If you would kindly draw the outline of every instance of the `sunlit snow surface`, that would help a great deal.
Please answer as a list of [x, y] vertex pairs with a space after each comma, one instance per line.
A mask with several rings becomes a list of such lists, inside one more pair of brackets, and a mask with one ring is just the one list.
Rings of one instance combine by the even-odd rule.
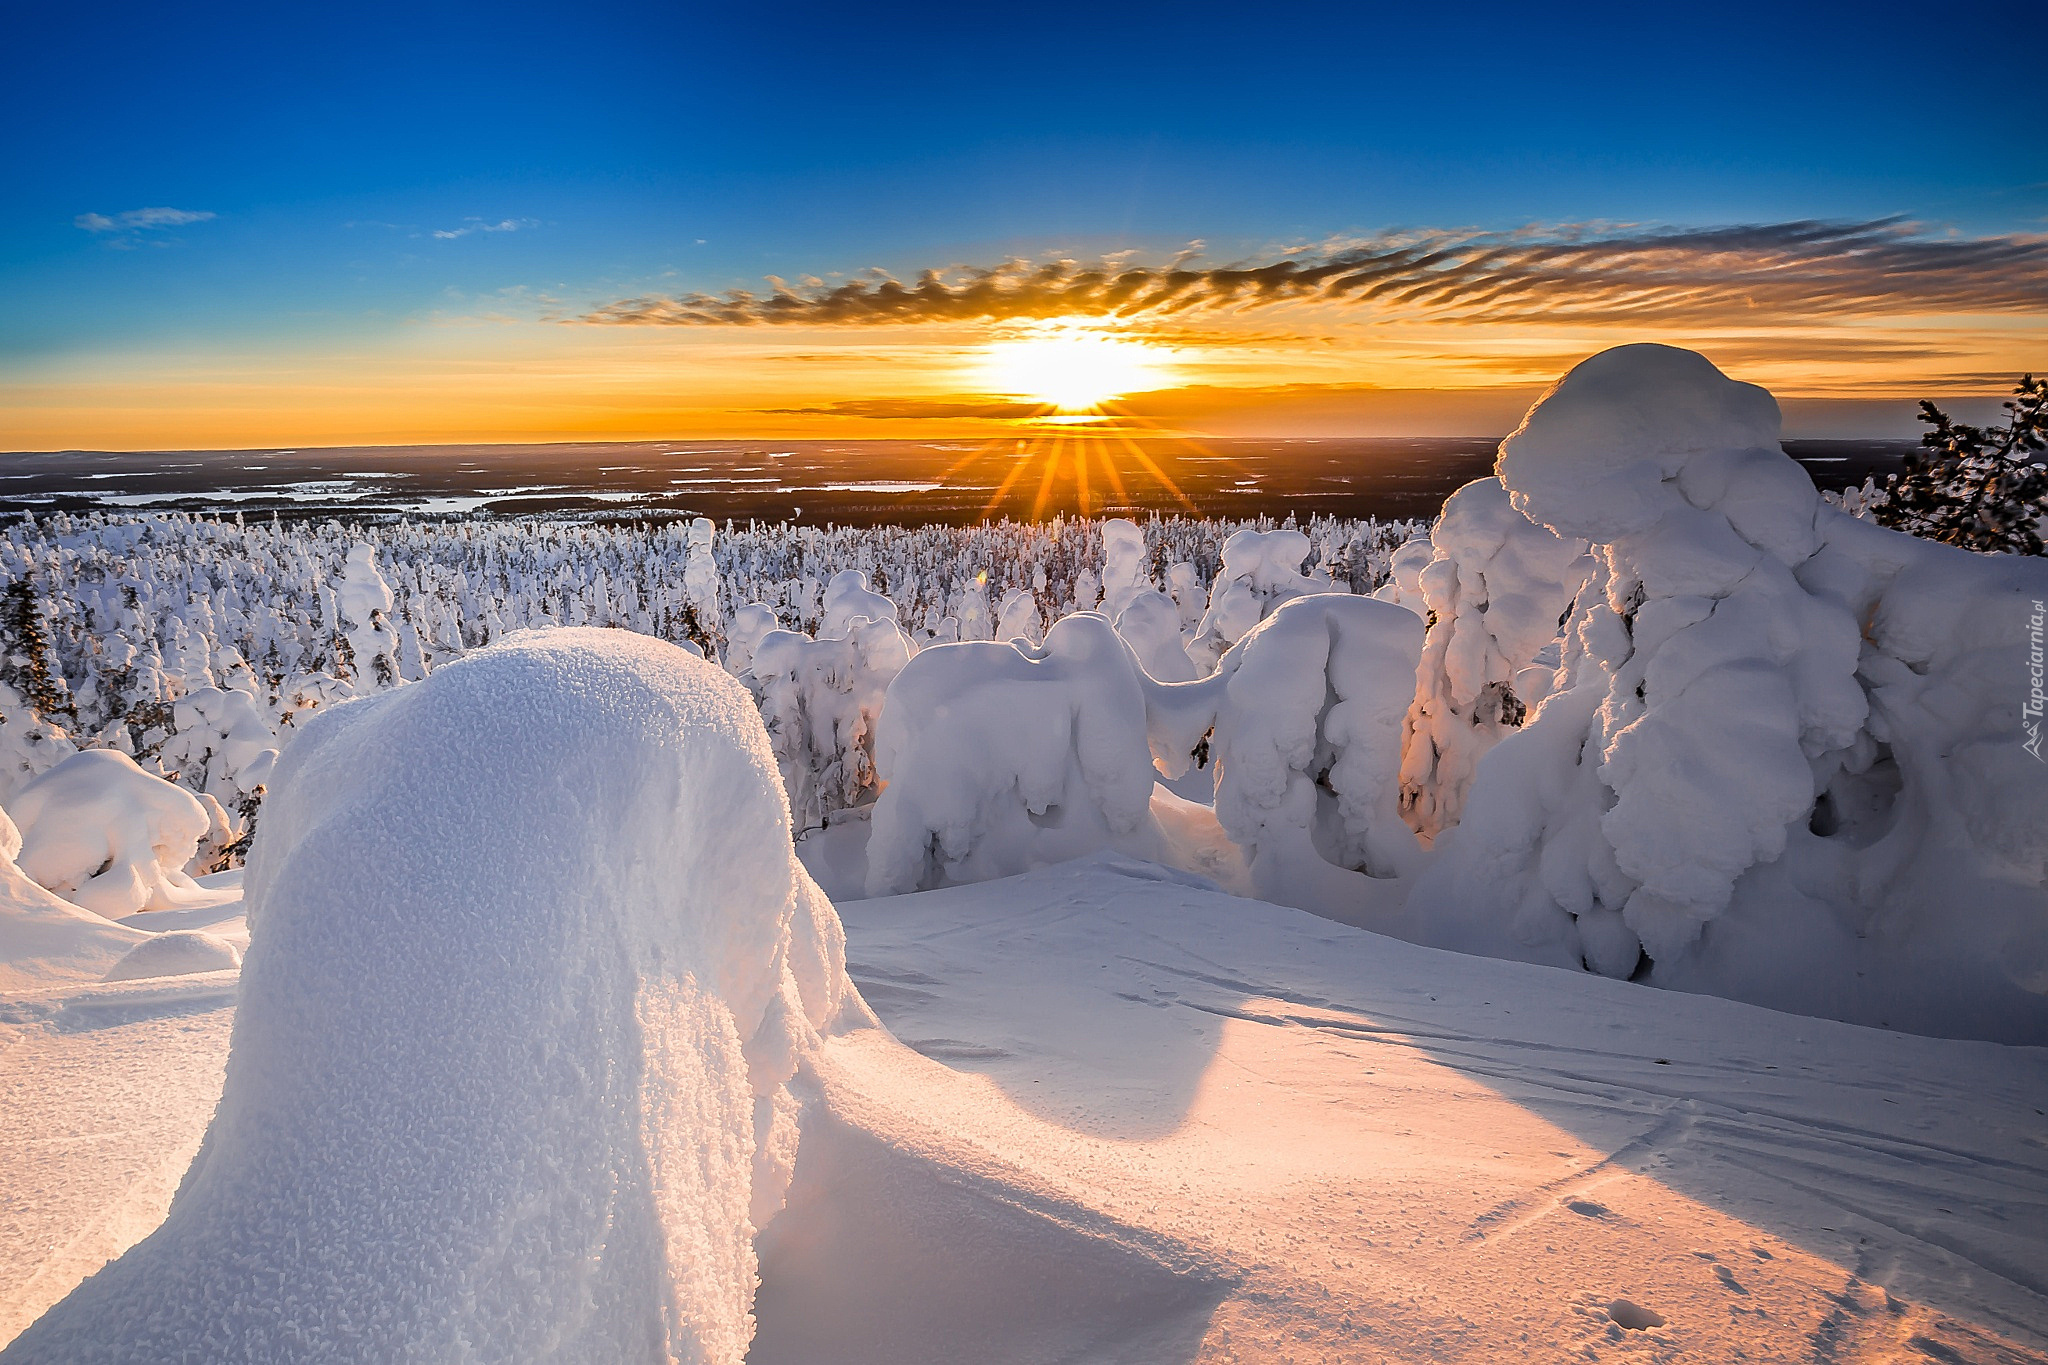
[[[1201, 888], [1190, 879], [1111, 855], [1002, 881], [841, 906], [853, 979], [898, 1039], [868, 1028], [828, 1041], [821, 1056], [788, 1208], [762, 1237], [756, 1363], [1118, 1361], [1879, 1360], [2004, 1361], [2048, 1359], [2048, 1052], [1886, 1033], [1543, 968], [1435, 952]], [[153, 1224], [213, 1107], [231, 1018], [232, 973], [14, 995], [0, 1068], [7, 1215], [0, 1241], [0, 1339]]]

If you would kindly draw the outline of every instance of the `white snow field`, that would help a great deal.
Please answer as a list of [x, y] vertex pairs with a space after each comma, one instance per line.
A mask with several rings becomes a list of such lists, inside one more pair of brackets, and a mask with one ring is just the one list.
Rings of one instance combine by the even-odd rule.
[[[1109, 854], [1009, 879], [842, 905], [852, 978], [889, 1028], [851, 1027], [826, 1038], [791, 1086], [806, 1106], [787, 1206], [761, 1234], [756, 1365], [947, 1365], [951, 1362], [1480, 1362], [1536, 1360], [2021, 1362], [2048, 1358], [2048, 1051], [1920, 1038], [1418, 946], [1203, 888], [1188, 876]], [[234, 976], [10, 993], [0, 1073], [7, 1213], [0, 1241], [0, 1340], [156, 1223], [213, 1110], [233, 1020]], [[259, 1354], [219, 1336], [199, 1359], [408, 1359], [389, 1334], [434, 1277], [396, 1254], [434, 1211], [448, 1217], [450, 1258], [465, 1257], [457, 1215], [381, 1187], [355, 1191], [387, 1244], [390, 1303], [366, 1279], [348, 1314]], [[528, 1290], [470, 1323], [490, 1349], [443, 1338], [437, 1359], [576, 1360], [551, 1243], [508, 1237], [496, 1267]], [[291, 1220], [248, 1230], [280, 1254], [320, 1246], [300, 1223], [341, 1192], [323, 1166]], [[487, 1100], [495, 1154], [546, 1121], [511, 1122], [534, 1083], [511, 1076]], [[537, 1221], [595, 1158], [578, 1147], [522, 1192]], [[167, 1313], [190, 1278], [152, 1256], [162, 1234], [129, 1257], [153, 1268]], [[4, 1359], [122, 1359], [118, 1350], [54, 1354], [31, 1332]], [[350, 1124], [367, 1149], [341, 1168], [395, 1165], [388, 1138]], [[317, 1109], [269, 1111], [290, 1132], [338, 1124]], [[463, 941], [480, 956], [507, 940], [487, 921]], [[242, 1029], [257, 1021], [258, 946]], [[245, 1211], [267, 1173], [243, 1169]], [[436, 1035], [440, 1049], [470, 1056], [470, 1039]], [[264, 1297], [280, 1317], [317, 1303]], [[375, 967], [418, 982], [393, 951]]]

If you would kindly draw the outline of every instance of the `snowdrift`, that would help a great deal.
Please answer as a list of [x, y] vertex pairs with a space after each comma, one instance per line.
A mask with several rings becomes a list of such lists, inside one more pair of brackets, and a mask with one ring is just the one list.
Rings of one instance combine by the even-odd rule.
[[108, 968], [152, 936], [140, 930], [126, 927], [61, 899], [29, 879], [15, 862], [22, 848], [22, 835], [6, 811], [0, 811], [0, 990], [13, 991], [101, 978]]
[[87, 909], [113, 920], [139, 911], [171, 909], [208, 899], [185, 871], [215, 822], [203, 802], [184, 789], [141, 770], [125, 753], [102, 749], [76, 752], [28, 784], [9, 804], [20, 829], [20, 869], [40, 885]]
[[777, 766], [746, 692], [720, 670], [662, 642], [605, 630], [525, 634], [438, 670], [426, 681], [321, 713], [284, 756], [247, 881], [251, 936], [222, 1103], [162, 1227], [23, 1332], [4, 1356], [12, 1362], [352, 1359], [382, 1361], [741, 1361], [752, 1331], [753, 1231], [780, 1206], [794, 1160], [796, 1107], [788, 1083], [824, 1025], [862, 1008], [844, 978], [843, 940], [835, 913], [795, 861]]

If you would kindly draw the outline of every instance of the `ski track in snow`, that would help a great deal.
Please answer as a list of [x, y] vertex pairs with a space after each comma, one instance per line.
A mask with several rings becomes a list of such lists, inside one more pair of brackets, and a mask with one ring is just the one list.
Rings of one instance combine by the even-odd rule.
[[[2004, 1361], [2042, 1359], [2048, 1293], [2048, 1052], [1889, 1034], [1533, 967], [1435, 953], [1269, 906], [1125, 875], [1111, 858], [996, 884], [844, 905], [853, 977], [890, 1027], [954, 1071], [947, 1085], [864, 1051], [836, 1081], [933, 1125], [941, 1147], [975, 1146], [1050, 1184], [1109, 1225], [1150, 1229], [1208, 1268], [1221, 1287], [1196, 1348], [1170, 1359], [1483, 1360], [1534, 1350], [1543, 1358]], [[1631, 1332], [1608, 1311], [1621, 1298], [1655, 1311], [1666, 1325]]]
[[[1530, 966], [1436, 952], [1211, 891], [1129, 859], [1101, 857], [998, 882], [844, 905], [852, 977], [898, 1039], [869, 1028], [827, 1042], [788, 1210], [765, 1233], [754, 1365], [881, 1362], [1493, 1361], [1501, 1359], [2019, 1362], [2048, 1356], [2048, 1051], [1891, 1034]], [[157, 1222], [217, 1100], [230, 1023], [232, 972], [176, 980], [43, 990], [0, 1001], [0, 1148], [9, 1152], [0, 1220], [0, 1343]]]

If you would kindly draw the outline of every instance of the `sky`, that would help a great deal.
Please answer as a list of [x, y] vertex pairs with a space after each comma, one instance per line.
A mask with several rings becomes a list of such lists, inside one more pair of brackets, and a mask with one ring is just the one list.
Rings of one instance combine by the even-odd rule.
[[713, 436], [932, 437], [989, 434], [1046, 420], [1056, 390], [1121, 422], [1212, 434], [1498, 434], [1571, 363], [1609, 345], [1646, 339], [1690, 346], [1779, 394], [1795, 433], [1906, 434], [1918, 396], [1972, 404], [2048, 363], [2048, 88], [2007, 63], [2038, 25], [2022, 4], [1613, 6], [1217, 5], [543, 5], [499, 3], [16, 6], [0, 65], [0, 449], [146, 449]]

